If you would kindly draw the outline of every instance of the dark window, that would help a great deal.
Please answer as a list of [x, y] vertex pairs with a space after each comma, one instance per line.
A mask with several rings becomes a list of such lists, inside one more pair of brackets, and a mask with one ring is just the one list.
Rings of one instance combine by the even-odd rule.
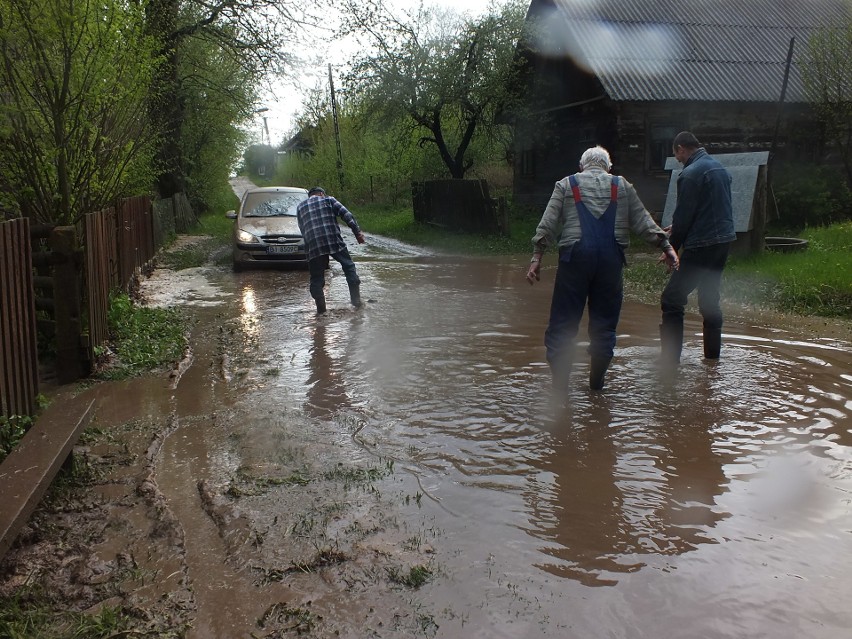
[[663, 170], [665, 166], [666, 157], [667, 158], [672, 156], [672, 143], [676, 135], [681, 129], [675, 126], [652, 125], [651, 130], [649, 169], [654, 170]]

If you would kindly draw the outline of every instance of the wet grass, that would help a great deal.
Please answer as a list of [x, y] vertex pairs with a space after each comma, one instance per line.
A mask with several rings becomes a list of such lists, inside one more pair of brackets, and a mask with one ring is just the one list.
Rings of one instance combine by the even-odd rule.
[[[777, 311], [819, 316], [852, 318], [852, 221], [823, 228], [807, 229], [800, 235], [810, 242], [806, 251], [795, 253], [766, 252], [746, 256], [732, 255], [723, 274], [722, 300], [742, 305], [769, 308]], [[637, 250], [629, 259], [630, 265], [625, 271], [626, 290], [643, 301], [658, 303], [660, 295], [668, 280], [668, 275], [655, 259], [641, 256]]]
[[19, 590], [14, 596], [0, 598], [0, 637], [11, 639], [31, 639], [37, 637], [41, 639], [102, 639], [125, 636], [137, 633], [132, 632], [132, 618], [117, 607], [104, 607], [96, 614], [57, 610], [57, 602], [52, 600], [38, 588], [29, 587]]
[[726, 294], [745, 303], [755, 303], [752, 299], [755, 291], [760, 301], [777, 309], [801, 314], [852, 318], [852, 221], [823, 228], [807, 229], [799, 235], [810, 242], [806, 251], [793, 253], [765, 252], [759, 255], [733, 258], [726, 272]]
[[340, 463], [331, 470], [325, 471], [322, 476], [326, 480], [343, 482], [345, 489], [358, 485], [371, 484], [384, 478], [392, 474], [394, 469], [394, 464], [393, 460], [387, 460], [383, 466], [351, 467], [347, 467]]
[[[276, 603], [266, 610], [263, 616], [258, 621], [258, 625], [262, 628], [274, 627], [281, 633], [293, 633], [300, 635], [312, 632], [318, 623], [322, 621], [322, 617], [315, 614], [305, 607], [294, 607], [281, 603]], [[280, 636], [277, 632], [275, 636]]]
[[308, 574], [315, 573], [323, 568], [343, 563], [350, 559], [345, 553], [335, 548], [328, 547], [317, 550], [315, 554], [305, 561], [293, 561], [289, 567], [283, 569], [279, 568], [260, 568], [254, 567], [252, 571], [261, 573], [259, 583], [264, 584], [284, 581], [293, 574]]
[[355, 215], [359, 223], [366, 232], [393, 238], [411, 244], [451, 253], [485, 255], [527, 253], [531, 251], [530, 240], [534, 233], [539, 217], [531, 217], [528, 212], [510, 211], [509, 228], [509, 235], [487, 234], [470, 234], [451, 231], [416, 221], [410, 206], [392, 206], [368, 204], [358, 206]]
[[393, 583], [414, 589], [418, 588], [427, 583], [433, 573], [431, 569], [425, 565], [416, 565], [409, 568], [407, 572], [395, 567], [385, 568], [389, 579]]
[[307, 486], [312, 480], [302, 471], [298, 470], [285, 477], [256, 476], [251, 474], [248, 469], [240, 468], [230, 482], [225, 494], [233, 498], [252, 496], [258, 496], [266, 493], [272, 488], [280, 486]]
[[211, 238], [198, 241], [180, 248], [163, 252], [159, 258], [159, 266], [177, 271], [192, 268], [197, 268], [207, 265], [211, 260], [211, 256], [221, 249], [223, 245], [222, 241], [217, 238]]
[[109, 308], [110, 352], [100, 349], [97, 353], [105, 362], [95, 376], [101, 379], [117, 380], [124, 379], [180, 361], [187, 346], [187, 322], [183, 314], [175, 309], [151, 308], [137, 305], [125, 294], [113, 295]]

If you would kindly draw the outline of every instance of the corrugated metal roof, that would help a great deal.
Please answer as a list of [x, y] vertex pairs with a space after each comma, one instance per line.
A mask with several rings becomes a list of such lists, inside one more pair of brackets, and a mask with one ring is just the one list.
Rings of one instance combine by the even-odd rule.
[[842, 25], [852, 14], [852, 0], [553, 0], [555, 7], [545, 21], [547, 29], [539, 44], [545, 55], [570, 56], [576, 64], [597, 76], [609, 97], [614, 100], [674, 100], [775, 102], [780, 96], [790, 39], [795, 37], [794, 63], [786, 96], [788, 102], [804, 102], [803, 85], [795, 61], [806, 45], [810, 32], [816, 28]]

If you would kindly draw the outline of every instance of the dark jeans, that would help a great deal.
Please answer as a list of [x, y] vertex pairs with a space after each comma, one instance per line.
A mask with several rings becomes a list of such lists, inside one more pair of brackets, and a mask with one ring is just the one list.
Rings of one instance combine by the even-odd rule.
[[587, 253], [580, 250], [573, 250], [568, 262], [560, 260], [553, 292], [549, 324], [546, 330], [545, 339], [547, 361], [552, 364], [570, 356], [587, 300], [589, 309], [589, 353], [592, 357], [611, 358], [616, 341], [616, 330], [621, 310], [623, 295], [622, 271], [624, 258], [617, 251], [601, 259], [594, 251]]
[[333, 258], [340, 263], [350, 289], [354, 286], [360, 285], [360, 280], [357, 274], [356, 267], [347, 249], [328, 255], [324, 255], [310, 260], [309, 265], [310, 283], [309, 288], [312, 298], [316, 300], [320, 299], [324, 299], [325, 271], [329, 265], [329, 257]]
[[681, 253], [679, 269], [673, 272], [661, 296], [662, 326], [683, 326], [684, 310], [690, 293], [697, 288], [699, 310], [704, 320], [705, 327], [712, 329], [721, 329], [723, 320], [720, 304], [720, 292], [721, 276], [727, 260], [730, 244], [724, 243], [693, 249], [686, 249]]

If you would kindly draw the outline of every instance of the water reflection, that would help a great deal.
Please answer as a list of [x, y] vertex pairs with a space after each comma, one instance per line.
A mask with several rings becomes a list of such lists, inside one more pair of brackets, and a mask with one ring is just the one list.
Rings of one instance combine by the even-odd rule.
[[[561, 411], [547, 423], [548, 444], [538, 460], [531, 461], [539, 470], [534, 486], [525, 496], [530, 505], [530, 534], [549, 543], [540, 551], [554, 560], [537, 564], [544, 571], [591, 586], [616, 585], [619, 574], [633, 572], [643, 567], [647, 556], [673, 556], [694, 550], [700, 545], [717, 541], [712, 531], [727, 515], [718, 505], [718, 497], [726, 491], [725, 457], [715, 450], [716, 428], [725, 415], [714, 389], [717, 375], [710, 373], [684, 383], [676, 389], [661, 387], [657, 398], [651, 389], [645, 397], [635, 389], [616, 396], [591, 396]], [[630, 371], [617, 371], [624, 377], [631, 379]]]
[[619, 562], [618, 557], [635, 549], [634, 538], [624, 520], [624, 495], [616, 480], [618, 456], [615, 430], [611, 427], [612, 417], [608, 402], [600, 401], [576, 417], [570, 407], [554, 417], [548, 429], [554, 433], [550, 446], [536, 463], [546, 487], [536, 487], [528, 493], [533, 536], [553, 543], [541, 551], [555, 560], [551, 563], [539, 563], [538, 567], [557, 576], [575, 579], [586, 585], [613, 585], [617, 580], [604, 575], [632, 570], [642, 565]]
[[326, 418], [331, 414], [349, 406], [349, 399], [344, 383], [342, 366], [330, 355], [330, 349], [340, 336], [334, 330], [329, 335], [329, 330], [324, 323], [320, 322], [312, 329], [312, 343], [308, 368], [307, 388], [305, 404], [306, 411], [313, 417]]
[[260, 325], [260, 319], [256, 300], [255, 291], [251, 285], [246, 285], [241, 292], [241, 310], [239, 319], [242, 330], [247, 342], [252, 343], [256, 341], [259, 335]]

